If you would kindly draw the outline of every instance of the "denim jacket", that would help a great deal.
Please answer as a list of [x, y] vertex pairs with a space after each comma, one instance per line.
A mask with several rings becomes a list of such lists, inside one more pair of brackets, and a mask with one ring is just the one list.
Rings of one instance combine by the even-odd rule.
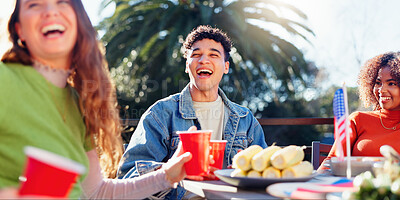
[[[179, 137], [175, 132], [188, 130], [191, 126], [195, 125], [200, 130], [201, 128], [196, 116], [188, 84], [181, 92], [160, 100], [154, 104], [143, 114], [135, 131], [134, 132], [123, 156], [122, 163], [117, 173], [118, 178], [131, 178], [156, 169], [160, 165], [156, 162], [166, 162], [174, 154], [179, 142]], [[223, 135], [223, 139], [227, 141], [225, 152], [224, 167], [231, 165], [233, 156], [240, 150], [244, 149], [251, 145], [257, 144], [264, 148], [267, 147], [262, 127], [248, 109], [230, 101], [220, 88], [219, 93], [225, 105], [225, 127]], [[178, 187], [163, 198], [174, 199], [181, 199], [186, 192], [182, 187]]]

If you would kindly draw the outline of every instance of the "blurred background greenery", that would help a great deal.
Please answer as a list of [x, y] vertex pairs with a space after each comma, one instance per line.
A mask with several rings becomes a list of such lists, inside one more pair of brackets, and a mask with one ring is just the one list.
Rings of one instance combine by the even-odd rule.
[[[306, 15], [294, 6], [278, 0], [237, 0], [233, 1], [221, 0], [142, 0], [138, 1], [124, 0], [106, 0], [102, 3], [106, 7], [113, 2], [116, 6], [114, 14], [100, 22], [96, 29], [105, 33], [101, 39], [105, 45], [111, 74], [116, 83], [119, 103], [121, 107], [121, 117], [138, 119], [144, 111], [157, 100], [180, 91], [188, 83], [188, 76], [184, 73], [185, 61], [182, 55], [181, 46], [187, 34], [198, 25], [204, 24], [219, 28], [228, 33], [235, 45], [231, 53], [229, 74], [224, 76], [220, 85], [230, 99], [242, 105], [249, 107], [257, 118], [332, 117], [332, 102], [334, 91], [338, 88], [333, 86], [322, 92], [318, 84], [326, 80], [324, 71], [319, 70], [312, 61], [305, 60], [303, 52], [294, 45], [271, 31], [268, 27], [279, 26], [284, 31], [307, 42], [314, 35], [312, 30], [298, 20], [283, 17], [280, 12], [290, 12], [299, 19], [307, 19]], [[300, 145], [311, 145], [311, 141], [332, 137], [333, 125], [318, 125], [316, 126], [263, 126], [268, 145], [275, 142], [279, 145], [295, 144]], [[348, 88], [350, 113], [360, 108], [356, 88]]]

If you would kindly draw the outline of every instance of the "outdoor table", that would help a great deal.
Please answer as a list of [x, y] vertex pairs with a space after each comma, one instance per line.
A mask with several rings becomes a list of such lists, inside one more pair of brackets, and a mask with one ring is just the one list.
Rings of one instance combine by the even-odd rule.
[[183, 180], [183, 186], [186, 190], [198, 195], [207, 199], [239, 199], [237, 200], [244, 199], [280, 199], [270, 195], [266, 193], [265, 189], [243, 189], [239, 187], [233, 186], [220, 180], [206, 181], [201, 181]]
[[[220, 180], [205, 181], [201, 181], [183, 180], [182, 183], [184, 188], [188, 191], [207, 199], [252, 199], [282, 199], [271, 195], [266, 192], [266, 188], [256, 189], [243, 188], [239, 187], [233, 186]], [[317, 175], [307, 182], [314, 182], [330, 184], [335, 180], [339, 179], [344, 177], [333, 176], [326, 173]], [[299, 182], [300, 185], [303, 182]]]

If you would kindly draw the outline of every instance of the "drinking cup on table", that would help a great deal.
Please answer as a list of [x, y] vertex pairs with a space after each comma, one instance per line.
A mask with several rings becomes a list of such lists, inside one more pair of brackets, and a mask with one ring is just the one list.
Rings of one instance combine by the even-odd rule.
[[209, 144], [210, 146], [210, 139], [212, 131], [210, 130], [197, 130], [195, 131], [179, 131], [177, 132], [182, 142], [182, 147], [184, 152], [190, 152], [192, 155], [192, 159], [184, 164], [186, 173], [189, 176], [203, 176], [209, 174], [209, 165], [210, 161], [209, 157], [210, 149]]
[[25, 175], [20, 177], [21, 185], [19, 191], [19, 195], [24, 196], [42, 196], [60, 198], [67, 198], [79, 175], [83, 174], [85, 171], [85, 167], [81, 164], [64, 157], [55, 154], [42, 149], [28, 146], [24, 150], [27, 157], [27, 162], [24, 174]]
[[209, 165], [218, 169], [222, 169], [223, 166], [224, 154], [227, 141], [228, 140], [210, 140], [210, 146], [211, 148], [210, 153], [213, 157], [214, 161], [214, 164]]

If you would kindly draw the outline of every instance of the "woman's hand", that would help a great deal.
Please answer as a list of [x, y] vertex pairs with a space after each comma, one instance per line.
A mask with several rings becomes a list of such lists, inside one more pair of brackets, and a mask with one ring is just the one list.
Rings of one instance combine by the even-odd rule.
[[[210, 166], [209, 170], [209, 174], [202, 176], [188, 176], [185, 178], [198, 181], [209, 180], [215, 180], [216, 178], [215, 174], [214, 176], [214, 171], [218, 170], [217, 168], [213, 167]], [[193, 126], [189, 128], [188, 131], [195, 131], [198, 129], [194, 126]], [[210, 165], [215, 163], [213, 162], [215, 162], [212, 155], [210, 155]], [[180, 149], [181, 152], [179, 153], [181, 154], [183, 153], [183, 149]], [[180, 144], [181, 146], [181, 143]]]
[[219, 170], [218, 168], [212, 167], [210, 165], [209, 172], [207, 175], [199, 176], [188, 176], [185, 178], [197, 181], [210, 180], [217, 180], [217, 178], [214, 174], [214, 171]]
[[[209, 180], [213, 180], [217, 179], [213, 172], [217, 170], [219, 170], [218, 169], [214, 167], [210, 167], [209, 170], [210, 174], [203, 176], [186, 176], [186, 173], [184, 167], [184, 163], [188, 162], [192, 157], [192, 156], [190, 152], [184, 152], [182, 147], [182, 143], [180, 142], [179, 141], [178, 147], [174, 154], [169, 161], [165, 164], [164, 164], [162, 168], [166, 171], [167, 178], [172, 184], [180, 181], [185, 177], [189, 179], [198, 181]], [[195, 131], [198, 129], [194, 126], [193, 126], [188, 129], [188, 131]], [[212, 156], [210, 154], [210, 164], [213, 164], [215, 162]]]
[[186, 177], [186, 171], [185, 173], [184, 163], [188, 162], [192, 157], [192, 154], [189, 152], [184, 153], [182, 148], [182, 144], [183, 143], [179, 142], [178, 147], [173, 156], [169, 159], [167, 163], [165, 163], [162, 167], [165, 171], [167, 179], [170, 183], [174, 185], [176, 183], [180, 181]]

